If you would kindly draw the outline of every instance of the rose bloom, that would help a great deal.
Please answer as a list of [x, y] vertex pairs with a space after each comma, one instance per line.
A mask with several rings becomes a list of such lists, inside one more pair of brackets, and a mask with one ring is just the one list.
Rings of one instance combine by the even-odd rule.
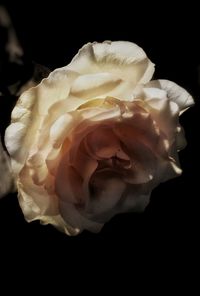
[[186, 146], [183, 131], [179, 123], [179, 115], [186, 109], [193, 104], [193, 99], [185, 90], [174, 83], [166, 80], [150, 81], [154, 72], [154, 66], [140, 47], [130, 42], [111, 42], [107, 41], [103, 43], [89, 43], [82, 47], [69, 65], [55, 70], [38, 85], [24, 92], [19, 99], [12, 113], [11, 123], [6, 131], [5, 142], [10, 155], [12, 168], [18, 192], [19, 202], [27, 221], [32, 221], [38, 219], [44, 224], [50, 223], [60, 230], [71, 235], [75, 235], [85, 229], [94, 232], [99, 232], [105, 222], [118, 213], [144, 210], [149, 201], [151, 192], [158, 184], [181, 174], [177, 151]]

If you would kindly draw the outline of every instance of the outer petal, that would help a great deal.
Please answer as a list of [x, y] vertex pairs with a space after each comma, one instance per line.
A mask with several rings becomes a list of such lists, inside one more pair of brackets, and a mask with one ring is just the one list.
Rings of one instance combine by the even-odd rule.
[[155, 80], [157, 81], [152, 81], [145, 85], [145, 88], [143, 89], [144, 97], [145, 102], [148, 103], [153, 119], [158, 123], [159, 129], [167, 135], [168, 142], [169, 148], [176, 140], [176, 150], [181, 150], [186, 146], [186, 142], [183, 130], [179, 123], [179, 115], [181, 114], [194, 103], [193, 99], [186, 90], [174, 83], [166, 80]]
[[171, 101], [176, 103], [178, 106], [181, 114], [188, 108], [194, 104], [194, 101], [192, 97], [186, 90], [175, 83], [167, 80], [154, 80], [147, 84], [148, 87], [159, 88], [167, 92], [167, 96]]
[[20, 174], [20, 177], [18, 181], [18, 194], [19, 202], [24, 214], [25, 218], [29, 222], [36, 220], [40, 220], [42, 224], [52, 224], [61, 231], [62, 231], [69, 235], [73, 235], [77, 234], [80, 230], [74, 228], [63, 220], [59, 213], [57, 201], [57, 197], [53, 194], [53, 195], [48, 193], [46, 187], [38, 186], [33, 183], [30, 169], [28, 167], [24, 167]]
[[7, 128], [5, 135], [5, 143], [8, 150], [12, 158], [12, 167], [15, 174], [17, 174], [22, 167], [30, 149], [34, 144], [37, 140], [39, 135], [40, 129], [43, 123], [44, 118], [47, 114], [49, 109], [55, 102], [60, 101], [66, 99], [69, 93], [70, 86], [68, 74], [66, 70], [60, 69], [51, 73], [48, 78], [43, 80], [37, 87], [34, 87], [23, 93], [19, 99], [16, 106], [13, 111], [11, 117], [12, 124]]
[[97, 98], [104, 98], [108, 96], [116, 97], [121, 100], [131, 100], [133, 97], [133, 86], [131, 82], [125, 81], [116, 75], [112, 73], [104, 72], [106, 73], [96, 73], [81, 75], [76, 79], [72, 85], [71, 90], [71, 95], [75, 97], [80, 99], [89, 100]]
[[103, 226], [103, 224], [91, 220], [85, 217], [75, 208], [73, 204], [66, 202], [62, 202], [64, 201], [60, 200], [60, 209], [61, 217], [71, 225], [71, 228], [74, 228], [77, 233], [78, 233], [84, 230], [88, 230], [92, 232], [99, 232]]
[[67, 68], [68, 68], [81, 74], [89, 74], [103, 72], [113, 73], [123, 80], [131, 82], [135, 85], [140, 82], [141, 83], [147, 83], [151, 79], [154, 72], [154, 66], [151, 62], [147, 57], [145, 53], [140, 47], [133, 43], [129, 42], [121, 41], [114, 42], [108, 41], [103, 42], [105, 43], [89, 43], [83, 46], [79, 51]]
[[145, 100], [145, 101], [148, 105], [152, 117], [156, 122], [160, 130], [165, 133], [165, 134], [170, 142], [174, 141], [176, 131], [178, 123], [179, 111], [180, 110], [177, 104], [170, 100], [167, 96], [167, 95], [166, 91], [161, 90], [157, 88], [144, 88]]
[[19, 190], [19, 194], [18, 196], [20, 204], [26, 219], [29, 222], [36, 220], [40, 220], [41, 224], [50, 224], [57, 228], [59, 230], [66, 233], [68, 235], [75, 235], [79, 233], [79, 229], [74, 228], [63, 220], [60, 214], [54, 215], [49, 215], [45, 213], [43, 215], [40, 211], [37, 207], [37, 206], [34, 202], [31, 197], [21, 190]]

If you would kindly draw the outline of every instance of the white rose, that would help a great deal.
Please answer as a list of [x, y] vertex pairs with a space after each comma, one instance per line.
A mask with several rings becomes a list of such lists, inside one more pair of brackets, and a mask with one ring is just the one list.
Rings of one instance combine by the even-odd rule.
[[96, 232], [114, 215], [121, 212], [143, 210], [148, 203], [152, 189], [160, 183], [181, 174], [177, 151], [185, 145], [184, 135], [178, 121], [179, 114], [193, 104], [193, 99], [185, 90], [171, 82], [162, 80], [149, 82], [154, 72], [154, 66], [141, 48], [131, 42], [111, 42], [107, 41], [103, 43], [88, 43], [81, 49], [68, 66], [55, 70], [37, 86], [23, 93], [12, 113], [12, 121], [6, 132], [5, 141], [12, 160], [12, 166], [18, 191], [19, 201], [27, 222], [38, 219], [45, 224], [50, 223], [65, 233], [74, 235], [85, 229]]

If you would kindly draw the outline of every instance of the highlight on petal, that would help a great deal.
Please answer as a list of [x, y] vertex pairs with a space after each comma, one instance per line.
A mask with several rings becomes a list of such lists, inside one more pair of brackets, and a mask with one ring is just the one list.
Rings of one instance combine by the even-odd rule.
[[53, 147], [59, 147], [63, 142], [66, 136], [73, 127], [75, 125], [74, 122], [72, 115], [69, 113], [66, 114], [61, 116], [54, 122], [50, 129], [50, 139], [53, 143]]
[[11, 123], [7, 129], [5, 135], [5, 140], [6, 148], [8, 149], [9, 153], [11, 156], [15, 156], [15, 154], [18, 154], [20, 150], [20, 155], [21, 153], [21, 138], [25, 136], [26, 131], [26, 127], [23, 123], [19, 122], [14, 122], [16, 123]]
[[147, 57], [144, 51], [140, 47], [133, 43], [125, 41], [117, 41], [113, 42], [109, 41], [106, 41], [102, 43], [89, 43], [85, 45], [79, 50], [78, 54], [74, 57], [72, 61], [67, 67], [68, 68], [81, 74], [81, 75], [88, 74], [93, 74], [101, 72], [105, 72], [112, 73], [124, 80], [131, 82], [134, 86], [138, 83], [147, 83], [151, 79], [154, 72], [154, 66], [151, 62]]
[[[151, 114], [154, 119], [162, 132], [166, 135], [169, 146], [168, 151], [169, 149], [173, 150], [173, 154], [182, 149], [186, 146], [186, 141], [183, 128], [179, 125], [179, 116], [187, 109], [195, 103], [192, 97], [186, 90], [174, 83], [170, 81], [166, 80], [156, 80], [150, 82], [144, 86], [143, 92], [145, 96], [144, 100], [149, 106]], [[174, 142], [176, 142], [176, 149], [169, 148], [174, 145]]]
[[56, 102], [66, 99], [69, 93], [70, 87], [68, 74], [70, 71], [59, 69], [51, 73], [48, 78], [43, 79], [41, 83], [37, 86], [30, 89], [24, 92], [20, 97], [15, 107], [12, 112], [11, 117], [11, 125], [7, 129], [5, 133], [5, 143], [9, 153], [12, 158], [12, 167], [15, 174], [17, 174], [23, 166], [24, 163], [27, 156], [34, 144], [37, 140], [45, 117], [48, 113], [49, 108]]
[[93, 98], [98, 97], [102, 94], [105, 94], [110, 92], [122, 82], [118, 77], [112, 74], [108, 73], [96, 73], [94, 74], [88, 74], [79, 76], [74, 82], [71, 88], [71, 93], [76, 96], [80, 97]]
[[97, 73], [81, 75], [75, 79], [72, 85], [70, 95], [76, 98], [87, 100], [87, 101], [93, 99], [98, 98], [115, 97], [121, 100], [132, 100], [133, 96], [133, 84], [128, 81], [122, 80], [121, 78], [114, 74], [106, 72], [107, 73]]
[[148, 105], [147, 108], [149, 108], [152, 117], [155, 121], [161, 132], [162, 131], [167, 137], [168, 141], [170, 141], [170, 143], [174, 140], [177, 129], [179, 114], [179, 108], [177, 104], [170, 100], [167, 96], [167, 95], [166, 91], [154, 88], [145, 87], [144, 89], [145, 99], [145, 103], [149, 104]]
[[167, 96], [171, 101], [175, 102], [178, 106], [181, 114], [186, 110], [193, 105], [194, 105], [194, 101], [191, 95], [183, 88], [175, 83], [171, 81], [165, 80], [155, 80], [150, 82], [149, 82], [147, 86], [149, 87], [158, 88], [162, 89], [162, 90], [166, 91], [167, 95]]

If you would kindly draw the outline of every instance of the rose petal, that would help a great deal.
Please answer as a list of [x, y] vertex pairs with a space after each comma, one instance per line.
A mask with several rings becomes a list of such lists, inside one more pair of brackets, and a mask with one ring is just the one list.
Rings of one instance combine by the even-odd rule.
[[[89, 194], [89, 182], [92, 175], [96, 169], [98, 165], [98, 163], [96, 159], [89, 156], [88, 155], [84, 148], [85, 148], [82, 144], [77, 151], [75, 150], [73, 151], [77, 153], [71, 153], [70, 158], [70, 160], [69, 160], [71, 164], [76, 170], [82, 178], [83, 182], [82, 187], [82, 198], [84, 199], [84, 203], [88, 202]], [[72, 148], [72, 152], [73, 150], [73, 146]]]
[[77, 78], [72, 85], [71, 90], [72, 95], [83, 98], [93, 98], [98, 97], [104, 94], [108, 93], [118, 86], [122, 81], [121, 79], [114, 75], [109, 73], [96, 73], [94, 74], [90, 74], [82, 75]]
[[34, 184], [39, 185], [43, 185], [45, 181], [48, 176], [48, 170], [46, 164], [45, 159], [43, 154], [39, 152], [36, 153], [30, 156], [29, 157], [26, 162], [26, 165], [29, 170], [30, 170], [32, 179]]
[[[34, 186], [35, 187], [30, 186], [28, 192], [20, 181], [18, 184], [19, 195], [18, 193], [19, 202], [24, 214], [26, 220], [29, 222], [36, 220], [40, 220], [42, 224], [51, 224], [55, 226], [59, 230], [69, 235], [77, 235], [80, 231], [76, 228], [74, 228], [63, 220], [60, 214], [59, 214], [57, 205], [53, 204], [52, 206], [52, 201], [56, 200], [54, 196], [51, 201], [51, 207], [47, 199], [45, 191], [42, 191], [42, 187]], [[47, 207], [49, 204], [50, 208]], [[47, 197], [52, 199], [52, 197]], [[42, 195], [42, 200], [41, 198]]]
[[133, 43], [129, 42], [121, 41], [114, 42], [108, 41], [103, 42], [105, 43], [89, 43], [83, 46], [79, 51], [67, 68], [77, 72], [81, 74], [88, 74], [92, 73], [107, 72], [112, 73], [116, 75], [126, 81], [130, 81], [133, 85], [133, 87], [137, 83], [147, 83], [151, 78], [153, 74], [154, 70], [154, 66], [151, 62], [147, 57], [145, 53], [140, 47]]
[[162, 89], [166, 92], [169, 99], [174, 102], [179, 106], [180, 114], [182, 114], [186, 109], [194, 104], [194, 101], [191, 95], [184, 89], [180, 86], [173, 82], [166, 80], [156, 80], [149, 83], [148, 82], [148, 87], [154, 87]]
[[58, 197], [64, 201], [69, 202], [76, 204], [83, 204], [84, 202], [84, 198], [82, 188], [83, 184], [83, 180], [79, 174], [77, 172], [72, 166], [68, 166], [68, 164], [63, 162], [63, 159], [62, 162], [59, 167], [56, 177], [55, 184], [55, 190]]
[[88, 74], [82, 75], [77, 78], [72, 85], [71, 91], [71, 95], [80, 98], [87, 100], [92, 100], [96, 98], [105, 98], [109, 96], [116, 97], [121, 100], [131, 100], [133, 97], [133, 87], [131, 83], [127, 81], [123, 81], [122, 79], [115, 75], [111, 73], [96, 73], [92, 74]]
[[185, 138], [185, 135], [184, 130], [179, 124], [177, 127], [176, 141], [176, 145], [177, 151], [179, 151], [185, 148], [187, 144], [187, 142]]
[[[88, 194], [89, 194], [88, 189], [88, 183], [91, 176], [97, 167], [97, 161], [89, 157], [81, 151], [79, 149], [76, 154], [70, 154], [70, 159], [68, 152], [62, 159], [59, 165], [56, 177], [55, 185], [56, 191], [60, 199], [67, 201], [73, 202], [77, 204], [83, 204], [83, 205], [87, 202]], [[73, 150], [73, 146], [71, 149]]]
[[75, 208], [73, 204], [67, 202], [63, 202], [61, 199], [59, 203], [60, 205], [60, 211], [62, 218], [74, 228], [77, 229], [78, 232], [80, 232], [84, 230], [88, 230], [92, 232], [99, 232], [103, 226], [103, 224], [101, 223], [95, 222], [86, 218]]
[[68, 113], [67, 114], [60, 116], [54, 123], [51, 127], [50, 130], [50, 140], [53, 144], [53, 147], [57, 148], [58, 147], [62, 144], [72, 128], [75, 126], [75, 121], [72, 115]]
[[180, 110], [178, 104], [166, 97], [167, 93], [165, 91], [158, 89], [153, 88], [155, 87], [149, 88], [144, 87], [144, 92], [146, 97], [144, 102], [147, 102], [149, 106], [151, 115], [156, 122], [160, 130], [166, 135], [168, 142], [168, 146], [169, 144], [168, 150], [176, 140], [176, 150], [179, 150], [185, 147], [186, 143], [183, 130], [179, 124], [179, 116]]
[[86, 140], [85, 138], [85, 143], [88, 151], [91, 156], [92, 154], [94, 158], [99, 159], [106, 159], [116, 155], [121, 149], [120, 143], [118, 139], [111, 129], [112, 128], [106, 127], [101, 127], [97, 129], [96, 129], [92, 132], [88, 134]]
[[57, 228], [60, 231], [65, 233], [70, 236], [72, 235], [72, 236], [76, 235], [81, 231], [77, 228], [74, 228], [65, 221], [63, 219], [60, 214], [59, 215], [53, 216], [41, 216], [36, 219], [39, 219], [41, 223], [41, 224], [46, 225], [46, 224], [50, 224]]
[[121, 198], [125, 190], [126, 186], [124, 182], [118, 178], [113, 178], [115, 177], [108, 178], [107, 174], [103, 173], [98, 173], [96, 174], [95, 174], [92, 182], [95, 189], [94, 191], [94, 195], [91, 196], [89, 205], [86, 211], [87, 211], [87, 216], [94, 219], [97, 216], [107, 212], [113, 209]]
[[12, 169], [14, 176], [19, 172], [23, 165], [22, 164], [23, 161], [25, 156], [28, 152], [26, 148], [26, 144], [22, 145], [22, 140], [25, 136], [27, 127], [24, 124], [20, 122], [15, 122], [8, 126], [5, 132], [5, 144], [8, 151], [11, 157], [11, 163]]
[[[69, 84], [68, 71], [59, 69], [51, 73], [48, 78], [44, 79], [38, 86], [30, 89], [22, 94], [18, 101], [16, 106], [13, 111], [11, 118], [13, 122], [6, 130], [5, 139], [6, 146], [13, 160], [13, 169], [14, 173], [18, 173], [22, 167], [31, 147], [36, 140], [40, 131], [40, 126], [51, 105], [60, 100], [66, 99], [69, 93]], [[23, 149], [19, 149], [20, 146]], [[33, 136], [34, 134], [34, 141], [33, 140]]]
[[[16, 123], [11, 123], [6, 130], [5, 135], [5, 143], [10, 155], [13, 156], [20, 153], [20, 155], [24, 153], [22, 152], [21, 151], [21, 138], [25, 136], [26, 131], [26, 127], [23, 123], [19, 122], [14, 122]], [[17, 159], [18, 159], [18, 155], [14, 158]]]
[[21, 170], [17, 184], [19, 195], [19, 199], [20, 205], [27, 220], [32, 219], [37, 219], [36, 216], [39, 215], [43, 215], [45, 214], [50, 215], [54, 215], [58, 214], [57, 199], [55, 196], [51, 196], [45, 189], [43, 186], [39, 186], [35, 184], [34, 183], [32, 177], [32, 169], [27, 166], [23, 166], [25, 167]]
[[179, 118], [179, 109], [176, 103], [173, 102], [166, 98], [165, 99], [159, 98], [153, 98], [149, 99], [146, 99], [147, 104], [148, 103], [150, 111], [152, 118], [156, 121], [157, 125], [162, 132], [166, 135], [169, 141], [173, 141], [174, 140]]
[[133, 111], [133, 116], [125, 119], [121, 122], [120, 121], [115, 123], [114, 127], [114, 131], [119, 138], [123, 144], [127, 144], [126, 146], [132, 148], [134, 149], [134, 143], [132, 146], [131, 141], [141, 143], [141, 146], [144, 146], [151, 150], [155, 155], [159, 153], [160, 153], [159, 141], [160, 137], [159, 130], [158, 128], [153, 121], [149, 113], [142, 113], [142, 109], [141, 108], [139, 113], [136, 108], [136, 112]]

